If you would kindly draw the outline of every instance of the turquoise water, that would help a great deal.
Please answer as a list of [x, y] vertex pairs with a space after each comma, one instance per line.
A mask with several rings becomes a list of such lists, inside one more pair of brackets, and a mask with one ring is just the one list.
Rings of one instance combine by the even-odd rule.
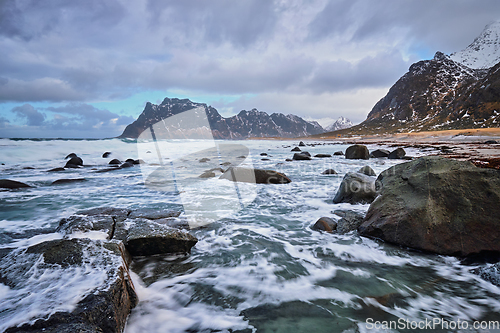
[[[92, 172], [105, 167], [109, 159], [148, 158], [147, 152], [138, 148], [134, 141], [109, 140], [77, 141], [15, 141], [4, 139], [0, 141], [2, 177], [24, 182], [35, 187], [28, 190], [0, 191], [0, 247], [21, 247], [58, 236], [52, 232], [60, 219], [82, 209], [104, 206], [134, 208], [149, 207], [183, 209], [208, 203], [215, 216], [200, 208], [193, 218], [203, 218], [203, 226], [191, 231], [199, 240], [189, 256], [160, 256], [136, 259], [132, 266], [134, 282], [141, 301], [130, 315], [125, 332], [348, 332], [411, 332], [411, 323], [439, 320], [454, 323], [458, 320], [467, 322], [470, 329], [442, 329], [440, 324], [424, 332], [494, 332], [471, 329], [474, 321], [500, 321], [500, 289], [468, 272], [472, 268], [451, 257], [423, 254], [362, 237], [353, 232], [345, 235], [326, 234], [311, 230], [310, 226], [321, 216], [334, 217], [332, 210], [345, 209], [366, 212], [368, 205], [333, 204], [332, 200], [345, 173], [368, 164], [378, 173], [399, 162], [382, 159], [365, 161], [347, 160], [341, 156], [309, 161], [284, 162], [296, 142], [261, 140], [233, 142], [248, 147], [250, 154], [243, 163], [284, 173], [293, 181], [287, 185], [255, 184], [250, 188], [240, 188], [239, 206], [226, 206], [235, 196], [226, 194], [234, 185], [225, 180], [209, 179], [181, 189], [181, 193], [156, 191], [144, 185], [144, 180], [157, 166], [147, 165], [104, 173]], [[165, 159], [166, 163], [205, 148], [205, 143], [175, 143]], [[59, 173], [47, 173], [46, 170], [64, 165], [64, 156], [75, 151], [88, 167]], [[312, 154], [345, 151], [346, 145], [328, 142], [305, 148]], [[56, 186], [50, 183], [59, 178], [86, 178], [87, 182]], [[11, 301], [20, 295], [0, 284], [0, 298]], [[21, 318], [20, 313], [0, 314], [0, 322]], [[323, 170], [334, 168], [339, 175], [320, 175]], [[419, 156], [428, 152], [409, 149], [408, 155]], [[383, 322], [400, 324], [392, 329], [384, 329]], [[101, 156], [106, 150], [113, 154], [105, 160]]]

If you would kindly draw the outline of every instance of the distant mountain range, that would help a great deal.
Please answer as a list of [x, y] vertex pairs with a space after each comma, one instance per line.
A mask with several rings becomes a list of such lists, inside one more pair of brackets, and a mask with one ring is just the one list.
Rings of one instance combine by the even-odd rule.
[[401, 77], [390, 89], [386, 96], [381, 99], [373, 108], [365, 121], [346, 130], [335, 131], [336, 134], [367, 134], [474, 128], [500, 127], [500, 21], [487, 25], [480, 35], [463, 51], [453, 53], [449, 56], [438, 51], [432, 60], [423, 60], [411, 65], [408, 72]]
[[[250, 111], [243, 110], [236, 115], [228, 118], [222, 117], [215, 108], [202, 103], [196, 103], [189, 100], [190, 99], [165, 98], [161, 104], [157, 105], [148, 102], [137, 120], [127, 126], [119, 138], [138, 138], [141, 133], [147, 128], [161, 121], [170, 117], [195, 108], [204, 108], [214, 139], [243, 139], [257, 137], [297, 137], [306, 136], [323, 133], [325, 131], [316, 121], [306, 121], [300, 117], [291, 114], [287, 115], [279, 113], [268, 114], [254, 109]], [[176, 129], [176, 136], [183, 137], [182, 129]]]
[[339, 130], [348, 128], [353, 126], [354, 125], [350, 120], [346, 118], [341, 116], [333, 123], [325, 128], [325, 131], [329, 132]]

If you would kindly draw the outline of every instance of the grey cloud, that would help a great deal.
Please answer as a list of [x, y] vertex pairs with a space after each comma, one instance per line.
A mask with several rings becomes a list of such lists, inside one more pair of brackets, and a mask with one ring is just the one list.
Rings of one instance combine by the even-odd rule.
[[0, 128], [5, 128], [10, 121], [4, 117], [1, 117], [0, 115]]
[[17, 114], [18, 117], [26, 119], [26, 124], [29, 126], [39, 126], [43, 125], [46, 117], [45, 114], [41, 113], [35, 109], [32, 105], [28, 104], [24, 104], [24, 105], [16, 107], [14, 107], [11, 111]]
[[5, 84], [0, 85], [0, 102], [3, 101], [27, 102], [32, 101], [45, 101], [80, 100], [86, 96], [82, 93], [71, 88], [68, 83], [57, 79], [47, 78], [35, 79], [37, 80], [28, 81], [12, 79], [8, 79]]

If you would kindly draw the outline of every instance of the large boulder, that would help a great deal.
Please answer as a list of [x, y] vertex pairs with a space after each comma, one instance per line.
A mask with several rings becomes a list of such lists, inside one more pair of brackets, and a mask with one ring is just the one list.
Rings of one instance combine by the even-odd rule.
[[376, 196], [375, 183], [376, 178], [371, 176], [355, 172], [350, 172], [345, 175], [335, 196], [332, 203], [349, 203], [353, 204], [366, 203], [370, 203], [374, 200]]
[[360, 145], [356, 144], [351, 146], [346, 149], [345, 158], [348, 159], [369, 159], [369, 152], [368, 148], [364, 145]]
[[304, 152], [300, 153], [294, 153], [293, 158], [291, 159], [296, 160], [312, 160], [311, 156], [307, 154]]
[[[62, 333], [77, 332], [122, 332], [125, 326], [127, 316], [138, 300], [128, 269], [130, 259], [122, 243], [85, 239], [61, 239], [44, 242], [12, 251], [0, 260], [1, 281], [12, 289], [5, 295], [0, 306], [0, 330], [10, 333], [37, 332], [58, 332]], [[23, 308], [22, 313], [12, 310]]]
[[459, 161], [435, 156], [431, 157], [423, 157], [413, 161], [396, 165], [381, 173], [377, 180], [378, 197], [371, 205], [359, 230], [361, 234], [404, 246], [446, 255], [464, 256], [486, 252], [500, 253], [500, 174], [499, 170], [478, 168], [469, 162]]
[[402, 159], [405, 157], [406, 153], [404, 149], [400, 147], [393, 151], [388, 155], [388, 159]]
[[239, 167], [230, 167], [227, 171], [220, 176], [219, 179], [225, 179], [233, 181], [242, 182], [262, 184], [286, 184], [292, 181], [284, 174], [273, 170], [255, 169]]
[[385, 149], [379, 149], [372, 151], [370, 154], [370, 158], [379, 158], [388, 157], [390, 153], [391, 152]]
[[77, 168], [81, 166], [83, 166], [83, 160], [79, 157], [75, 156], [70, 158], [65, 165], [65, 168]]

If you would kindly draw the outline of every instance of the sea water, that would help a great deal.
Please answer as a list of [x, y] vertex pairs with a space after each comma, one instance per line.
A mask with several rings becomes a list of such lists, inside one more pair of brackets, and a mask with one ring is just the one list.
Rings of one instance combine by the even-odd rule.
[[[225, 188], [231, 182], [215, 178], [205, 179], [177, 191], [161, 191], [147, 186], [146, 178], [160, 165], [156, 151], [139, 148], [136, 140], [18, 140], [0, 139], [0, 177], [20, 181], [32, 186], [28, 189], [0, 191], [0, 248], [22, 248], [47, 240], [61, 238], [54, 230], [60, 219], [84, 209], [107, 206], [122, 208], [163, 208], [179, 210], [188, 216], [191, 212], [183, 209], [187, 202], [194, 206], [209, 202], [215, 215], [203, 211], [203, 223], [190, 231], [199, 241], [188, 255], [155, 256], [135, 259], [131, 267], [133, 279], [140, 301], [129, 317], [125, 332], [368, 332], [411, 332], [413, 322], [430, 332], [494, 332], [490, 329], [473, 329], [473, 323], [500, 321], [500, 289], [469, 272], [474, 267], [451, 257], [420, 253], [359, 236], [356, 232], [341, 235], [318, 232], [309, 228], [322, 216], [338, 219], [331, 211], [342, 209], [364, 213], [370, 205], [333, 204], [332, 200], [345, 174], [369, 164], [377, 174], [402, 161], [382, 159], [348, 160], [341, 156], [303, 161], [284, 162], [293, 156], [294, 141], [260, 140], [230, 141], [249, 149], [242, 164], [282, 172], [293, 181], [288, 184], [253, 184], [250, 192], [239, 192], [239, 205], [228, 207], [225, 203], [235, 198], [228, 197]], [[78, 285], [80, 291], [90, 290], [102, 280], [100, 272], [55, 272], [58, 277], [47, 278], [43, 285], [27, 285], [21, 290], [14, 290], [0, 283], [0, 332], [10, 326], [74, 306], [80, 295], [68, 294], [68, 285]], [[181, 170], [174, 162], [207, 147], [201, 142], [177, 142], [160, 163]], [[149, 164], [102, 173], [93, 172], [105, 168], [111, 158], [140, 158]], [[318, 142], [313, 146], [301, 147], [313, 154], [345, 151], [348, 145], [332, 142]], [[65, 156], [72, 152], [81, 157], [86, 167], [55, 173], [47, 170], [65, 165]], [[63, 302], [44, 302], [36, 288], [49, 288], [52, 297]], [[51, 186], [52, 181], [63, 178], [86, 178], [84, 182]], [[421, 326], [432, 320], [448, 321], [448, 328]], [[407, 155], [422, 156], [430, 152], [408, 148]], [[325, 169], [335, 169], [338, 175], [321, 175]], [[200, 165], [188, 164], [185, 171], [198, 170]], [[22, 301], [27, 295], [35, 295], [30, 302]], [[112, 153], [108, 158], [101, 158], [106, 150]], [[370, 150], [382, 147], [372, 145]], [[459, 319], [463, 326], [456, 326]]]

